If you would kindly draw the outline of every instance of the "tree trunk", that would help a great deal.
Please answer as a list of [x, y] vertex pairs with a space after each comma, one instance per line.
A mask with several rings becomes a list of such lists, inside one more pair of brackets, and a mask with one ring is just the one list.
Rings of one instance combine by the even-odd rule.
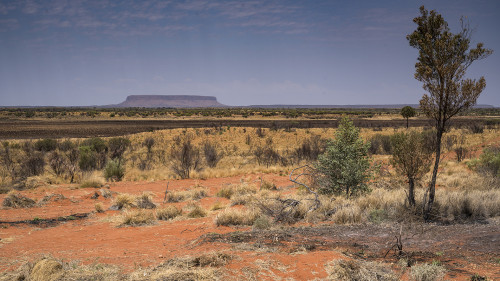
[[409, 124], [409, 119], [407, 116], [406, 120], [407, 119], [406, 127], [408, 130]]
[[441, 141], [444, 130], [444, 126], [440, 127], [442, 128], [437, 128], [437, 136], [436, 145], [435, 152], [436, 150], [434, 169], [433, 167], [433, 172], [430, 184], [429, 185], [427, 203], [426, 201], [426, 206], [424, 206], [424, 220], [427, 221], [430, 219], [430, 215], [435, 197], [435, 187], [438, 170], [439, 166], [441, 149]]
[[415, 186], [413, 178], [409, 178], [409, 188], [408, 199], [410, 206], [415, 206], [414, 185]]

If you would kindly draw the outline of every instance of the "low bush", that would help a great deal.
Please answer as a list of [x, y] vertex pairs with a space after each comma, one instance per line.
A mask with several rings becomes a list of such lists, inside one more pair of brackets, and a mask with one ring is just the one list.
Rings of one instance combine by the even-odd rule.
[[123, 164], [119, 161], [115, 160], [112, 160], [107, 163], [105, 168], [104, 171], [104, 177], [108, 180], [117, 181], [121, 181], [125, 174], [125, 168]]
[[34, 147], [35, 149], [39, 151], [46, 152], [54, 151], [57, 147], [58, 144], [56, 140], [54, 139], [43, 139], [35, 142]]
[[370, 145], [368, 149], [371, 154], [391, 154], [392, 152], [391, 138], [389, 135], [375, 134], [369, 141]]
[[121, 193], [123, 194], [119, 194], [115, 199], [113, 203], [112, 208], [113, 209], [119, 210], [127, 208], [135, 207], [135, 197], [131, 195], [126, 193]]
[[219, 197], [230, 199], [231, 199], [234, 193], [234, 189], [230, 186], [225, 186], [227, 187], [223, 187], [217, 192], [216, 196]]

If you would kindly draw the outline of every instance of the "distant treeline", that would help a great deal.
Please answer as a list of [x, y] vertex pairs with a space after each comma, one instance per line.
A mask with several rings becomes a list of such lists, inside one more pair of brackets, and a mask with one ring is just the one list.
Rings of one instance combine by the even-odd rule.
[[[32, 108], [2, 108], [0, 111], [4, 116], [23, 117], [27, 118], [38, 117], [52, 118], [70, 116], [83, 116], [94, 117], [98, 116], [117, 117], [160, 117], [165, 116], [188, 117], [192, 116], [209, 117], [244, 117], [256, 116], [269, 117], [276, 116], [288, 118], [295, 118], [302, 117], [314, 119], [319, 118], [335, 118], [340, 115], [351, 115], [362, 118], [369, 118], [378, 115], [399, 114], [400, 109], [396, 108], [375, 108], [371, 109], [365, 108], [356, 109], [350, 108], [332, 108], [328, 109], [308, 108], [181, 108], [120, 108], [56, 107], [34, 107]], [[462, 114], [470, 116], [496, 116], [500, 115], [500, 108], [476, 108]]]

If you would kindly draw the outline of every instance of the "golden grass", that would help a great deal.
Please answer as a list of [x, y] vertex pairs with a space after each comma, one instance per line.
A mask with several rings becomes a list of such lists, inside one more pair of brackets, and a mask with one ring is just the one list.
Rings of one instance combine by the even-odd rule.
[[135, 203], [136, 199], [135, 196], [126, 193], [122, 193], [118, 195], [117, 195], [113, 202], [113, 206], [115, 206], [115, 208], [119, 210], [129, 208], [135, 207]]
[[192, 189], [183, 191], [176, 191], [167, 193], [166, 200], [171, 203], [176, 202], [180, 202], [188, 200], [198, 200], [203, 198], [207, 196], [208, 194], [207, 190], [203, 188], [196, 188]]
[[96, 212], [100, 213], [104, 213], [105, 211], [103, 204], [99, 202], [100, 203], [97, 203], [94, 205]]
[[104, 178], [95, 174], [89, 174], [91, 175], [84, 176], [80, 184], [80, 188], [99, 188], [103, 186], [105, 182]]
[[247, 210], [228, 208], [218, 214], [215, 219], [215, 224], [218, 226], [242, 225], [253, 225], [254, 221], [261, 215], [260, 211], [255, 209]]
[[193, 204], [186, 206], [186, 208], [188, 211], [187, 217], [192, 218], [199, 218], [207, 216], [207, 211], [197, 204]]
[[385, 280], [390, 281], [394, 280], [395, 281], [400, 280], [398, 276], [395, 275], [390, 266], [382, 263], [361, 261], [349, 260], [336, 260], [327, 264], [325, 268], [328, 274], [327, 280], [346, 281], [350, 281], [354, 280], [359, 281]]
[[170, 205], [163, 208], [157, 209], [156, 212], [156, 218], [159, 220], [169, 220], [181, 215], [182, 214], [182, 210], [174, 206]]
[[126, 226], [124, 225], [134, 226], [138, 226], [154, 224], [156, 221], [156, 217], [153, 211], [146, 210], [142, 209], [137, 209], [139, 210], [131, 210], [125, 211], [121, 218], [121, 222], [120, 226]]

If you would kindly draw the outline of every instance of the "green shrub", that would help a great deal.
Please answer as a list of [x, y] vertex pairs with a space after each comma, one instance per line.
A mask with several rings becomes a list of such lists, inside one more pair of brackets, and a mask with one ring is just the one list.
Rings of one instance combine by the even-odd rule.
[[90, 146], [80, 146], [79, 149], [79, 159], [78, 164], [79, 168], [83, 171], [91, 171], [97, 169], [98, 165], [98, 156], [96, 152], [92, 150]]
[[36, 141], [34, 145], [36, 150], [44, 152], [49, 152], [55, 150], [57, 147], [57, 141], [54, 139], [42, 139], [44, 140], [40, 140]]
[[104, 171], [104, 177], [108, 180], [117, 181], [121, 181], [124, 176], [125, 172], [125, 168], [124, 167], [120, 162], [121, 161], [112, 160], [107, 163], [105, 168]]
[[359, 133], [359, 129], [354, 126], [352, 121], [348, 117], [344, 117], [341, 122], [333, 140], [329, 141], [325, 153], [319, 156], [316, 168], [319, 173], [320, 192], [326, 194], [338, 194], [345, 193], [346, 196], [356, 195], [368, 190], [367, 183], [369, 176], [369, 172], [370, 164], [368, 156], [368, 144], [362, 140]]
[[482, 173], [495, 177], [500, 177], [500, 146], [492, 146], [487, 148], [486, 148], [480, 156], [476, 166], [476, 170]]

